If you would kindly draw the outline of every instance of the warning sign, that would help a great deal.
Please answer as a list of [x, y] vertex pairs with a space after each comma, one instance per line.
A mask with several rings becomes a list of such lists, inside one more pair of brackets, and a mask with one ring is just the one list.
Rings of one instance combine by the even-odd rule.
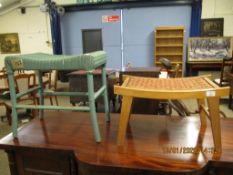
[[102, 16], [102, 22], [105, 23], [112, 22], [116, 22], [120, 21], [120, 17], [117, 15], [113, 15], [111, 16]]

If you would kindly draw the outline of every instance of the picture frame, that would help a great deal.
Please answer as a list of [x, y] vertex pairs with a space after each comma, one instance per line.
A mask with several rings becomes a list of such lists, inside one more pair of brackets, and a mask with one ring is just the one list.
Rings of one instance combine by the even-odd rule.
[[223, 58], [228, 58], [232, 57], [232, 37], [190, 37], [188, 43], [188, 62], [221, 62]]
[[223, 36], [224, 26], [224, 18], [210, 18], [208, 19], [202, 19], [201, 22], [201, 36], [206, 37], [221, 37]]
[[11, 54], [20, 53], [20, 47], [18, 33], [6, 33], [4, 34], [0, 34], [0, 53], [3, 54]]

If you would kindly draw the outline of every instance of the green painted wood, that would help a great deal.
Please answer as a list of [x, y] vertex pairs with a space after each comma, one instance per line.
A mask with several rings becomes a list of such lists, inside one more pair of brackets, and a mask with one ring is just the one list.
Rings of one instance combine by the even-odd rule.
[[[91, 115], [91, 119], [95, 137], [96, 142], [100, 142], [101, 138], [98, 124], [96, 116], [95, 99], [99, 96], [103, 94], [104, 98], [106, 116], [106, 120], [109, 121], [110, 117], [107, 93], [107, 86], [105, 66], [106, 62], [106, 53], [103, 51], [94, 52], [78, 56], [52, 55], [40, 53], [22, 55], [10, 56], [5, 57], [5, 66], [7, 70], [9, 81], [11, 97], [12, 105], [12, 128], [13, 136], [17, 138], [17, 128], [18, 122], [17, 109], [39, 109], [39, 115], [40, 119], [44, 119], [44, 110], [62, 110], [85, 111], [90, 111]], [[44, 91], [43, 86], [42, 75], [42, 71], [47, 70], [75, 70], [83, 69], [87, 71], [87, 76], [88, 92], [55, 92], [53, 93]], [[53, 106], [44, 106], [44, 96], [47, 95], [72, 96], [77, 95], [88, 96], [89, 100], [89, 106], [75, 107]], [[38, 70], [38, 86], [30, 89], [26, 92], [24, 92], [17, 94], [15, 90], [14, 73], [15, 70]], [[34, 91], [37, 91], [39, 98], [39, 105], [18, 105], [16, 99]], [[93, 70], [98, 67], [102, 67], [102, 87], [96, 92], [94, 92], [93, 74]]]
[[106, 54], [104, 51], [98, 51], [94, 52], [81, 55], [54, 55], [42, 53], [25, 54], [21, 55], [14, 55], [6, 56], [5, 59], [5, 66], [8, 71], [9, 69], [16, 70], [77, 70], [81, 69], [88, 70], [92, 70], [106, 63], [107, 59]]
[[37, 90], [38, 91], [40, 87], [38, 85], [37, 87], [31, 88], [24, 92], [23, 92], [16, 94], [16, 98], [19, 98], [33, 92]]
[[91, 109], [87, 106], [73, 107], [56, 106], [52, 106], [38, 105], [16, 105], [16, 109], [38, 109], [53, 110], [67, 110], [78, 111], [89, 112], [90, 110]]
[[11, 71], [8, 72], [8, 77], [10, 92], [11, 96], [12, 112], [12, 127], [13, 137], [17, 137], [17, 131], [18, 119], [17, 112], [15, 107], [17, 102], [16, 99], [16, 93], [15, 86], [14, 73]]
[[102, 66], [102, 72], [101, 76], [102, 78], [102, 83], [105, 87], [104, 96], [103, 95], [104, 101], [104, 105], [105, 111], [106, 121], [110, 121], [110, 116], [108, 99], [108, 95], [107, 88], [108, 90], [107, 86], [106, 73], [105, 65], [103, 68]]
[[[43, 80], [42, 76], [43, 76], [41, 71], [38, 71], [38, 77], [37, 75], [38, 79], [38, 83], [39, 89], [38, 88], [39, 99], [39, 103], [40, 105], [44, 105], [44, 98], [42, 94], [43, 94]], [[39, 110], [39, 115], [40, 119], [43, 119], [44, 117], [44, 110], [42, 109]]]
[[93, 74], [89, 72], [88, 71], [87, 76], [88, 92], [89, 104], [91, 115], [92, 125], [94, 130], [95, 138], [96, 142], [100, 142], [101, 141], [101, 137], [100, 135], [98, 123], [96, 115], [95, 101], [94, 96], [94, 85]]
[[96, 93], [95, 91], [94, 97], [95, 101], [100, 95], [102, 95], [106, 89], [106, 86], [104, 85], [103, 84], [101, 88], [99, 88], [99, 89]]
[[52, 96], [50, 95], [55, 96], [57, 96], [55, 95], [60, 96], [88, 96], [88, 92], [56, 92], [44, 91], [43, 95], [46, 96], [47, 95]]

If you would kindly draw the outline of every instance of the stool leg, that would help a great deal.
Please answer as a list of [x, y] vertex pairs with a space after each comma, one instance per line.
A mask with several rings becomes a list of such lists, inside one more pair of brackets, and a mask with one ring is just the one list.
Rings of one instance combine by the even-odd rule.
[[57, 107], [59, 105], [57, 96], [55, 96], [55, 100]]
[[210, 116], [211, 127], [213, 135], [214, 144], [215, 150], [216, 151], [219, 153], [221, 153], [222, 148], [221, 143], [221, 129], [220, 122], [219, 105], [219, 98], [217, 97], [207, 98], [209, 110]]
[[118, 145], [122, 145], [124, 141], [125, 138], [127, 125], [128, 123], [131, 110], [132, 100], [134, 98], [127, 96], [123, 96], [121, 110], [119, 126], [117, 142]]
[[203, 99], [197, 99], [198, 107], [200, 115], [201, 126], [205, 127], [207, 122], [206, 120], [206, 116], [204, 111], [202, 110], [201, 109], [201, 105], [205, 105], [205, 100]]
[[232, 107], [232, 94], [230, 94], [229, 97], [229, 101], [228, 108], [231, 109], [232, 109], [231, 105]]
[[107, 86], [106, 73], [105, 67], [102, 67], [102, 76], [101, 74], [102, 78], [102, 85], [106, 86], [105, 87], [104, 96], [103, 95], [104, 99], [104, 105], [105, 111], [106, 121], [110, 121], [109, 105], [108, 95], [107, 88], [108, 90]]
[[89, 104], [91, 115], [92, 125], [94, 130], [95, 138], [96, 142], [100, 142], [101, 140], [99, 129], [98, 123], [96, 115], [96, 111], [94, 95], [94, 91], [93, 74], [90, 72], [88, 72], [87, 74], [88, 94], [89, 100]]
[[11, 119], [12, 123], [12, 127], [13, 137], [15, 138], [17, 137], [17, 133], [18, 119], [17, 111], [16, 106], [17, 102], [16, 95], [15, 85], [14, 76], [13, 72], [9, 72], [11, 73], [8, 73], [9, 86], [10, 90], [11, 100], [12, 105], [10, 106], [12, 106], [12, 110], [11, 114], [12, 120]]
[[[38, 73], [38, 82], [39, 90], [38, 88], [39, 100], [39, 105], [44, 105], [44, 101], [43, 90], [43, 84], [42, 73], [40, 70]], [[44, 117], [44, 110], [43, 109], [39, 109], [39, 115], [40, 119], [43, 119]]]

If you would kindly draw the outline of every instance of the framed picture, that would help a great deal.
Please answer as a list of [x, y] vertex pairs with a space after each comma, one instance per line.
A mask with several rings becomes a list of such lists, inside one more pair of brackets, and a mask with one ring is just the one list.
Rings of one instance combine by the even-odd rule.
[[0, 53], [3, 54], [9, 54], [20, 53], [20, 47], [19, 42], [18, 33], [7, 33], [5, 34], [0, 34]]
[[225, 18], [211, 18], [209, 19], [202, 19], [201, 22], [201, 36], [208, 37], [222, 37], [223, 35], [224, 19]]
[[188, 48], [188, 62], [201, 62], [205, 61], [214, 62], [222, 61], [222, 59], [228, 57], [229, 59], [232, 55], [232, 38], [230, 37], [191, 37], [190, 39], [189, 37]]

